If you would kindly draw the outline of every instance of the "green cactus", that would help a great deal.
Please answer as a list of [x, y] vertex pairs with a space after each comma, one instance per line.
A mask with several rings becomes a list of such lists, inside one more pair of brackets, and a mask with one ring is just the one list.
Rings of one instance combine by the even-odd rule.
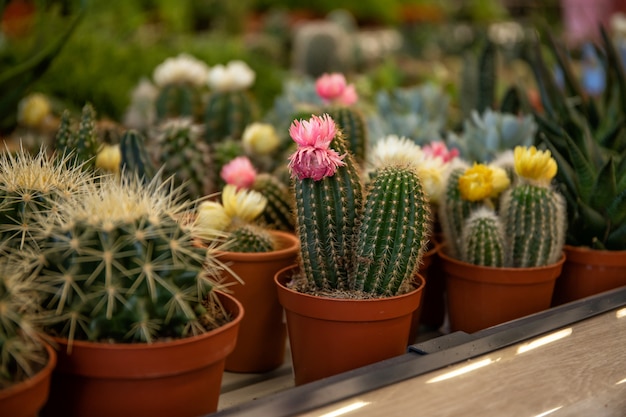
[[293, 196], [290, 191], [289, 187], [275, 176], [268, 173], [260, 173], [256, 178], [251, 188], [266, 197], [267, 203], [266, 207], [262, 214], [262, 222], [269, 227], [277, 230], [294, 231], [295, 227], [294, 207]]
[[458, 187], [458, 180], [469, 166], [460, 160], [456, 160], [448, 173], [444, 195], [440, 200], [438, 217], [440, 222], [447, 246], [448, 253], [453, 257], [457, 258], [461, 258], [461, 249], [462, 243], [461, 238], [464, 223], [471, 214], [473, 210], [481, 206], [481, 202], [474, 202], [468, 201], [462, 198]]
[[175, 186], [184, 186], [188, 198], [194, 200], [210, 194], [215, 191], [215, 174], [212, 167], [211, 151], [202, 138], [202, 130], [201, 126], [194, 124], [192, 119], [171, 119], [160, 125], [153, 139], [156, 145], [154, 149], [155, 153], [153, 157], [161, 167], [164, 177], [174, 176]]
[[331, 177], [326, 177], [319, 181], [308, 178], [295, 181], [296, 230], [299, 235], [301, 247], [301, 267], [305, 275], [317, 288], [325, 290], [350, 289], [350, 274], [354, 268], [353, 259], [355, 240], [354, 238], [363, 207], [363, 193], [358, 166], [347, 149], [347, 145], [339, 132], [332, 141], [331, 147], [341, 154], [346, 154], [344, 161], [346, 165], [338, 168], [336, 173]]
[[68, 110], [63, 113], [60, 126], [56, 135], [56, 148], [59, 155], [66, 155], [71, 153], [78, 162], [83, 164], [84, 169], [95, 169], [95, 160], [100, 146], [96, 131], [96, 113], [92, 105], [88, 103], [83, 106], [79, 125], [77, 130], [73, 130], [71, 126], [71, 119]]
[[229, 251], [234, 252], [250, 253], [259, 252], [269, 252], [275, 250], [275, 242], [270, 232], [266, 229], [253, 224], [245, 224], [230, 230], [229, 243], [227, 247]]
[[157, 120], [164, 121], [169, 118], [189, 117], [195, 120], [202, 120], [202, 101], [201, 92], [197, 86], [186, 83], [169, 84], [162, 87], [156, 99], [155, 105]]
[[465, 262], [477, 265], [492, 267], [502, 267], [505, 263], [505, 253], [506, 249], [504, 231], [502, 223], [495, 211], [486, 207], [482, 207], [473, 211], [467, 219], [463, 227], [461, 241], [462, 245], [460, 259]]
[[120, 151], [121, 155], [120, 170], [126, 175], [138, 176], [146, 182], [150, 182], [156, 174], [156, 170], [152, 160], [146, 147], [146, 138], [140, 132], [131, 129], [124, 133], [120, 140]]
[[506, 265], [514, 267], [531, 267], [547, 265], [557, 262], [561, 254], [564, 243], [567, 219], [565, 201], [561, 195], [548, 186], [542, 186], [522, 182], [502, 194], [500, 201], [500, 215], [505, 228], [505, 236], [510, 243], [506, 258]]
[[49, 155], [46, 149], [41, 148], [38, 153], [34, 154], [21, 149], [15, 155], [7, 150], [0, 155], [0, 253], [13, 249], [23, 249], [34, 244], [31, 226], [31, 216], [35, 214], [44, 215], [54, 209], [57, 203], [77, 193], [82, 193], [89, 182], [89, 177], [87, 173], [71, 154], [63, 156]]
[[205, 323], [214, 323], [215, 319], [203, 305], [214, 288], [223, 266], [211, 251], [196, 246], [190, 231], [184, 223], [192, 204], [181, 195], [182, 189], [172, 187], [172, 181], [144, 183], [139, 179], [105, 177], [94, 191], [75, 199], [69, 199], [59, 204], [57, 215], [49, 218], [40, 218], [37, 236], [41, 249], [29, 262], [35, 269], [34, 280], [47, 290], [43, 293], [41, 322], [47, 331], [71, 341], [75, 339], [97, 341], [103, 340], [127, 343], [136, 342], [152, 342], [168, 338], [178, 338], [206, 331]]
[[33, 376], [46, 364], [48, 359], [37, 328], [34, 322], [32, 295], [29, 290], [29, 285], [23, 279], [24, 270], [18, 265], [14, 265], [10, 257], [2, 257], [0, 261], [0, 311], [2, 315], [0, 322], [0, 391], [23, 381]]
[[235, 90], [237, 91], [215, 91], [210, 94], [204, 112], [204, 122], [206, 127], [205, 138], [208, 144], [214, 144], [229, 138], [236, 140], [240, 140], [246, 126], [258, 119], [257, 115], [258, 111], [255, 102], [247, 91]]
[[325, 113], [329, 114], [341, 130], [350, 151], [358, 164], [363, 164], [366, 159], [366, 155], [369, 138], [368, 137], [368, 130], [366, 120], [360, 111], [353, 107], [339, 106], [334, 106], [325, 110]]
[[390, 166], [377, 171], [373, 181], [369, 186], [362, 219], [359, 228], [356, 246], [356, 268], [354, 289], [383, 296], [391, 296], [407, 290], [406, 286], [410, 284], [418, 270], [422, 252], [426, 246], [430, 213], [428, 203], [422, 187], [421, 181], [416, 171], [411, 167]]

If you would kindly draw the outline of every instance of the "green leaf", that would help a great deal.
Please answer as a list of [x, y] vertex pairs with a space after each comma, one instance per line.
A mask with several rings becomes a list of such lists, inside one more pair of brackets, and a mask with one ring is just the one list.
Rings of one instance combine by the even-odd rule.
[[576, 229], [570, 232], [582, 237], [581, 241], [590, 241], [594, 238], [604, 241], [607, 230], [609, 227], [607, 220], [603, 215], [587, 204], [579, 199], [578, 204], [578, 212], [580, 216], [578, 220], [579, 224], [574, 226]]
[[488, 39], [479, 59], [478, 80], [478, 99], [477, 110], [481, 115], [487, 108], [492, 109], [495, 101], [496, 69], [496, 47], [494, 43], [489, 40]]
[[614, 197], [612, 201], [607, 204], [607, 209], [606, 211], [608, 218], [612, 225], [620, 225], [626, 222], [626, 189], [623, 189]]
[[626, 249], [626, 223], [620, 226], [616, 229], [612, 231], [609, 235], [606, 240], [606, 248], [610, 250], [622, 250]]
[[594, 207], [602, 209], [606, 208], [613, 200], [617, 192], [617, 186], [615, 172], [615, 164], [613, 158], [609, 158], [606, 164], [601, 169], [598, 174], [592, 195], [592, 196], [589, 202]]

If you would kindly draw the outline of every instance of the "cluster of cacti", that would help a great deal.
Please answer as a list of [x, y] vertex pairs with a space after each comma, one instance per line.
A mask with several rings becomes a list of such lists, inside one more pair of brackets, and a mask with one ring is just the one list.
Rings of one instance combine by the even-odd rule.
[[55, 146], [59, 155], [63, 155], [72, 154], [72, 159], [76, 159], [80, 163], [87, 169], [94, 169], [96, 156], [100, 147], [96, 131], [96, 113], [92, 105], [88, 103], [83, 106], [80, 120], [77, 130], [72, 125], [72, 120], [69, 111], [65, 110], [62, 115], [60, 125], [55, 138], [56, 141]]
[[538, 151], [533, 147], [528, 149], [517, 147], [515, 153], [515, 163], [516, 175], [505, 189], [494, 187], [491, 168], [475, 164], [473, 170], [456, 168], [447, 183], [448, 194], [440, 208], [439, 216], [450, 255], [469, 263], [494, 267], [532, 267], [548, 265], [557, 262], [562, 254], [567, 223], [564, 197], [549, 183], [556, 173], [556, 163], [547, 152]]
[[58, 203], [70, 197], [74, 194], [84, 192], [84, 187], [89, 181], [88, 174], [72, 155], [62, 155], [48, 154], [47, 149], [41, 148], [38, 153], [34, 154], [22, 149], [15, 153], [11, 153], [7, 148], [0, 156], [0, 253], [17, 249], [21, 250], [34, 243], [31, 222], [31, 216], [35, 213], [44, 214], [55, 208]]
[[23, 273], [19, 265], [9, 264], [10, 258], [4, 256], [0, 261], [0, 311], [2, 315], [0, 322], [0, 391], [31, 377], [46, 364], [48, 359], [37, 329], [32, 317], [33, 303], [32, 295], [28, 285], [24, 280]]
[[289, 165], [294, 178], [297, 231], [301, 245], [300, 265], [302, 272], [302, 286], [310, 290], [330, 292], [343, 291], [355, 291], [364, 296], [391, 296], [406, 291], [414, 278], [429, 231], [429, 210], [419, 177], [414, 167], [406, 164], [392, 164], [374, 173], [372, 182], [363, 190], [360, 169], [332, 118], [314, 116], [308, 121], [294, 121], [289, 132], [299, 147], [291, 157]]
[[208, 249], [197, 247], [187, 223], [192, 206], [169, 181], [144, 183], [139, 179], [104, 177], [92, 190], [79, 198], [67, 199], [59, 204], [55, 215], [38, 219], [36, 234], [41, 249], [25, 262], [34, 269], [33, 276], [38, 285], [44, 288], [40, 319], [47, 332], [70, 339], [124, 342], [149, 342], [201, 333], [214, 321], [203, 305], [216, 287], [215, 281], [223, 267], [214, 254], [220, 244], [216, 239]]
[[192, 119], [187, 118], [183, 119], [170, 119], [158, 126], [152, 137], [154, 155], [152, 159], [160, 165], [164, 179], [173, 175], [176, 186], [184, 186], [188, 198], [193, 200], [210, 194], [215, 191], [215, 172], [212, 166], [212, 159], [211, 152], [203, 137], [203, 130], [202, 126], [194, 123]]

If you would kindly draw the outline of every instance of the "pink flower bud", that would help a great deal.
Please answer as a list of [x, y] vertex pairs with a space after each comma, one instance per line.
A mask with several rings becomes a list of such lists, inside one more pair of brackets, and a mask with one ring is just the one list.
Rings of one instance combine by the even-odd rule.
[[243, 188], [248, 189], [252, 186], [256, 178], [257, 172], [248, 158], [243, 155], [232, 160], [222, 167], [220, 174], [222, 179], [228, 184], [234, 185], [239, 189]]
[[346, 80], [343, 74], [339, 73], [330, 73], [332, 74], [325, 73], [317, 79], [315, 84], [318, 95], [323, 99], [329, 101], [335, 100], [342, 96], [346, 87]]

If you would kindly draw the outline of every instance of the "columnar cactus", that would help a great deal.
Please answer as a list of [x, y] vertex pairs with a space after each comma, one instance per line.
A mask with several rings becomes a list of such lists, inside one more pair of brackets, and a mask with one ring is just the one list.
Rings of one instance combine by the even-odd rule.
[[288, 186], [286, 185], [274, 175], [267, 173], [262, 173], [257, 175], [254, 182], [250, 188], [261, 193], [267, 200], [267, 204], [265, 209], [262, 214], [263, 221], [267, 226], [278, 230], [293, 231], [295, 228], [294, 205], [293, 196]]
[[66, 109], [62, 115], [60, 126], [57, 132], [56, 139], [56, 148], [59, 155], [66, 155], [71, 153], [78, 162], [83, 164], [83, 168], [93, 169], [95, 166], [95, 158], [99, 149], [99, 144], [96, 131], [96, 113], [92, 105], [87, 102], [82, 109], [81, 117], [78, 130], [74, 131], [71, 125], [72, 121], [69, 113]]
[[428, 207], [417, 172], [409, 165], [392, 165], [375, 172], [364, 201], [359, 168], [332, 118], [326, 114], [321, 117], [313, 116], [309, 121], [294, 121], [289, 132], [299, 148], [291, 155], [289, 165], [294, 179], [297, 225], [296, 230], [300, 238], [301, 248], [300, 264], [303, 279], [300, 283], [303, 289], [327, 292], [352, 291], [373, 297], [389, 296], [405, 292], [409, 287], [420, 261], [428, 230], [429, 218]]
[[461, 241], [462, 246], [460, 259], [466, 262], [477, 265], [493, 267], [502, 267], [505, 263], [504, 259], [506, 250], [505, 243], [504, 229], [500, 219], [494, 210], [486, 207], [482, 207], [473, 211], [467, 219], [462, 230]]
[[171, 181], [161, 182], [155, 180], [146, 185], [139, 178], [129, 179], [105, 177], [95, 191], [60, 203], [57, 215], [40, 219], [37, 235], [41, 250], [30, 262], [37, 272], [32, 274], [38, 284], [47, 289], [43, 296], [41, 321], [47, 330], [71, 341], [75, 339], [98, 341], [105, 340], [120, 342], [152, 342], [166, 338], [178, 338], [207, 331], [207, 324], [216, 322], [204, 306], [216, 285], [215, 281], [222, 271], [222, 265], [213, 253], [220, 246], [216, 240], [208, 250], [196, 245], [186, 224], [190, 203], [182, 198], [180, 189], [172, 188]]
[[120, 166], [120, 170], [126, 175], [137, 176], [146, 182], [150, 182], [156, 174], [156, 169], [146, 146], [146, 138], [140, 132], [131, 129], [125, 132], [121, 139], [119, 144], [121, 157]]

